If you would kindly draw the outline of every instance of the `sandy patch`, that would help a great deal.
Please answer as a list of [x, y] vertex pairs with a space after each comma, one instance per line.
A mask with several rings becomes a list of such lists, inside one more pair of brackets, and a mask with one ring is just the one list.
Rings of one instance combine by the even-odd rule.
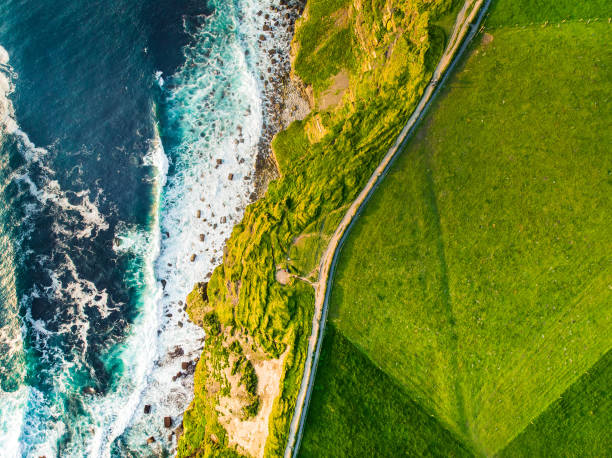
[[489, 44], [494, 40], [494, 36], [488, 33], [484, 33], [482, 40], [483, 47]]
[[342, 8], [332, 13], [331, 17], [334, 21], [335, 26], [342, 29], [348, 26], [349, 18], [349, 12], [348, 8]]
[[336, 105], [341, 101], [344, 94], [349, 86], [349, 76], [347, 70], [343, 70], [333, 77], [332, 83], [329, 88], [324, 91], [321, 95], [318, 102], [318, 109], [323, 110]]
[[226, 376], [232, 387], [231, 396], [221, 398], [217, 409], [219, 413], [219, 420], [226, 430], [229, 438], [229, 445], [235, 447], [240, 451], [256, 458], [263, 457], [264, 449], [268, 434], [268, 424], [274, 401], [279, 393], [280, 387], [279, 382], [281, 378], [284, 360], [287, 354], [287, 350], [279, 359], [266, 359], [257, 355], [249, 356], [258, 378], [257, 393], [261, 402], [258, 414], [253, 418], [246, 420], [241, 420], [241, 410], [247, 399], [247, 394], [243, 386], [239, 384], [239, 375], [230, 376], [230, 368], [226, 368]]
[[291, 276], [287, 270], [283, 269], [280, 269], [276, 271], [276, 281], [283, 285], [284, 285], [288, 284], [291, 278]]

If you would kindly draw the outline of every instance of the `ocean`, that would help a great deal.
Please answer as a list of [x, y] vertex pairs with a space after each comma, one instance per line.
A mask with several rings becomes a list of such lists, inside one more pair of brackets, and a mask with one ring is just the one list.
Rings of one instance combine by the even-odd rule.
[[[221, 262], [223, 245], [252, 197], [257, 149], [265, 125], [264, 74], [269, 71], [272, 39], [262, 46], [260, 36], [265, 10], [282, 17], [279, 9], [269, 0], [124, 0], [56, 2], [48, 1], [0, 0], [0, 457], [167, 456], [174, 452], [177, 440], [174, 431], [193, 396], [193, 369], [206, 339], [202, 330], [187, 320], [184, 301], [189, 291]], [[171, 429], [163, 425], [167, 415], [173, 420]]]

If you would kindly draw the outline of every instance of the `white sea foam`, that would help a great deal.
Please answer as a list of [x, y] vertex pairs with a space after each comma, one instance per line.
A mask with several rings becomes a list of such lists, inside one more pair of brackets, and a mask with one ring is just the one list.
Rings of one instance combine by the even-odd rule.
[[[130, 450], [146, 455], [159, 452], [160, 445], [173, 449], [177, 443], [167, 441], [168, 431], [163, 428], [163, 416], [171, 416], [176, 426], [193, 395], [193, 377], [181, 369], [181, 363], [198, 359], [203, 345], [203, 331], [189, 321], [183, 309], [185, 297], [196, 282], [203, 281], [222, 260], [223, 246], [233, 227], [240, 219], [253, 191], [253, 171], [263, 124], [263, 84], [260, 77], [271, 64], [267, 50], [275, 46], [279, 52], [287, 52], [288, 37], [269, 37], [265, 45], [258, 42], [264, 19], [258, 12], [264, 9], [274, 16], [280, 12], [269, 9], [273, 2], [266, 0], [215, 0], [214, 13], [200, 28], [191, 31], [192, 43], [186, 50], [186, 61], [178, 74], [165, 80], [160, 73], [155, 75], [158, 85], [167, 93], [171, 119], [165, 120], [174, 135], [181, 134], [181, 139], [170, 151], [173, 173], [167, 177], [169, 164], [157, 134], [142, 165], [155, 167], [155, 198], [150, 231], [128, 227], [119, 228], [117, 253], [129, 252], [142, 261], [132, 279], [140, 291], [140, 314], [131, 326], [128, 338], [112, 352], [122, 361], [125, 372], [109, 394], [89, 397], [84, 407], [87, 413], [68, 426], [59, 421], [51, 425], [37, 424], [35, 416], [27, 419], [28, 424], [10, 423], [31, 446], [26, 453], [36, 456], [56, 456], [56, 442], [66, 430], [78, 431], [81, 437], [63, 455], [109, 456], [112, 443], [121, 435]], [[42, 183], [33, 181], [25, 173], [19, 178], [42, 205], [52, 205], [79, 220], [78, 237], [88, 238], [109, 227], [97, 208], [97, 199], [86, 192], [65, 194], [50, 170], [44, 169], [46, 150], [34, 146], [14, 121], [12, 106], [9, 100], [0, 110], [2, 128], [21, 137], [26, 159], [37, 164], [47, 177]], [[74, 309], [74, 327], [83, 338], [87, 330], [85, 311], [87, 307], [96, 307], [102, 314], [109, 313], [106, 292], [80, 277], [73, 263], [66, 259], [47, 291], [33, 291], [32, 295], [55, 294], [80, 305]], [[30, 409], [39, 409], [42, 418], [60, 418], [56, 403], [37, 393], [24, 394]], [[45, 323], [26, 317], [41, 346], [55, 334]], [[0, 89], [5, 88], [6, 100], [12, 90], [11, 79], [0, 80]], [[68, 388], [69, 380], [58, 377], [56, 393]], [[142, 415], [144, 404], [153, 405], [153, 415]], [[146, 445], [146, 438], [152, 435], [158, 440], [153, 447]], [[178, 347], [183, 351], [181, 357], [172, 357]], [[53, 228], [60, 234], [65, 228], [60, 224]], [[0, 66], [5, 64], [1, 48]], [[69, 329], [60, 327], [59, 333]]]
[[3, 133], [10, 134], [17, 130], [17, 126], [14, 115], [14, 108], [9, 98], [14, 89], [12, 80], [15, 74], [9, 64], [9, 56], [7, 51], [0, 45], [0, 137]]
[[[62, 189], [53, 171], [48, 167], [49, 153], [46, 149], [35, 146], [17, 124], [13, 105], [9, 97], [14, 88], [13, 81], [16, 76], [10, 66], [7, 51], [0, 47], [0, 142], [12, 137], [26, 163], [11, 174], [1, 186], [17, 182], [20, 192], [26, 192], [38, 202], [26, 204], [26, 214], [31, 216], [45, 208], [55, 216], [52, 229], [57, 235], [56, 242], [62, 253], [63, 263], [39, 255], [36, 260], [47, 273], [51, 283], [45, 287], [35, 286], [28, 297], [23, 298], [26, 311], [25, 320], [32, 333], [34, 344], [41, 352], [41, 361], [46, 362], [53, 385], [52, 393], [44, 394], [31, 387], [23, 385], [15, 392], [0, 391], [0, 455], [9, 457], [18, 456], [56, 456], [58, 442], [68, 429], [75, 432], [70, 448], [61, 453], [66, 456], [83, 456], [83, 450], [91, 450], [90, 456], [102, 455], [102, 451], [96, 452], [97, 431], [104, 431], [105, 426], [111, 423], [118, 409], [126, 408], [121, 399], [95, 398], [91, 405], [83, 407], [92, 414], [75, 417], [75, 424], [65, 425], [61, 419], [66, 416], [63, 396], [72, 396], [75, 387], [74, 374], [84, 363], [82, 356], [88, 351], [88, 333], [90, 325], [86, 312], [88, 308], [96, 308], [101, 318], [107, 317], [112, 310], [109, 306], [108, 292], [98, 289], [94, 283], [82, 277], [68, 253], [67, 245], [73, 237], [90, 238], [110, 227], [98, 208], [97, 196], [93, 198], [89, 190], [67, 191]], [[27, 303], [41, 296], [60, 301], [68, 306], [61, 312], [70, 318], [62, 322], [53, 319], [47, 322], [32, 319]], [[0, 327], [0, 342], [10, 345], [16, 356], [23, 354], [21, 330], [18, 324], [18, 303], [15, 295], [13, 319], [9, 327]], [[74, 349], [81, 357], [71, 358], [49, 342], [60, 334], [78, 338], [78, 343]], [[129, 381], [121, 386], [123, 393], [132, 389]], [[132, 376], [145, 380], [132, 372], [126, 373], [126, 381]], [[3, 242], [3, 262], [9, 258]], [[9, 304], [3, 303], [3, 314], [9, 313]], [[37, 170], [36, 179], [32, 178], [29, 173], [32, 168]], [[21, 239], [28, 237], [27, 221]], [[2, 271], [2, 281], [13, 278]], [[53, 269], [44, 267], [53, 261]], [[14, 265], [6, 267], [16, 269]]]
[[[0, 225], [0, 299], [2, 303], [2, 321], [0, 325], [0, 343], [2, 347], [2, 368], [0, 368], [0, 376], [5, 380], [13, 377], [13, 383], [21, 384], [25, 375], [25, 368], [21, 330], [18, 312], [18, 302], [16, 292], [14, 273], [15, 269], [15, 254], [12, 246], [13, 242], [8, 234], [3, 233], [3, 229]], [[13, 391], [5, 391], [0, 388], [0, 448], [2, 455], [11, 458], [20, 456], [19, 436], [23, 422], [28, 388], [22, 385]], [[9, 97], [14, 90], [12, 80], [14, 76], [13, 70], [9, 65], [9, 56], [6, 50], [0, 45], [0, 147], [8, 135], [17, 131], [17, 125], [14, 118], [14, 109]], [[4, 191], [11, 181], [10, 175], [0, 185], [0, 191]], [[7, 158], [2, 157], [0, 165], [3, 171], [8, 169]], [[0, 210], [0, 217], [3, 216], [4, 210]]]
[[[281, 16], [283, 9], [271, 10], [272, 2], [251, 0], [228, 2], [219, 0], [212, 2], [214, 12], [201, 27], [191, 31], [192, 43], [185, 51], [186, 62], [176, 75], [166, 80], [170, 118], [166, 120], [173, 134], [181, 133], [180, 141], [168, 151], [173, 169], [161, 196], [161, 251], [155, 267], [156, 277], [166, 283], [162, 299], [156, 361], [130, 426], [124, 437], [132, 451], [141, 448], [143, 454], [153, 451], [146, 443], [146, 437], [155, 436], [155, 448], [161, 444], [173, 450], [176, 441], [167, 442], [168, 430], [164, 430], [162, 422], [164, 416], [171, 416], [176, 426], [193, 396], [193, 375], [181, 369], [181, 364], [198, 360], [203, 344], [203, 331], [189, 321], [184, 310], [184, 300], [195, 284], [204, 280], [222, 260], [223, 247], [235, 224], [239, 222], [253, 190], [253, 176], [264, 119], [262, 75], [271, 64], [268, 49], [275, 48], [280, 52], [288, 52], [289, 36], [271, 37], [264, 46], [258, 42], [264, 19], [261, 10]], [[143, 414], [143, 406], [152, 405], [152, 415]]]

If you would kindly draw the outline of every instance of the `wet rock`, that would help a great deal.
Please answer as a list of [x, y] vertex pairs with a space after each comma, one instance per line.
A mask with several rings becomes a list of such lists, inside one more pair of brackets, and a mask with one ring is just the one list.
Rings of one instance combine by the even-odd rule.
[[183, 323], [181, 321], [177, 321], [179, 322], [177, 323], [180, 328], [184, 327], [183, 326]]
[[95, 395], [96, 393], [96, 392], [95, 388], [91, 387], [92, 386], [88, 386], [83, 388], [83, 393], [89, 395]]
[[227, 219], [225, 216], [221, 218], [220, 222], [223, 224], [225, 224], [227, 220]]
[[230, 173], [228, 176], [228, 180], [231, 180], [229, 181], [233, 180], [234, 175], [232, 174], [234, 173]]
[[162, 288], [165, 289], [166, 287], [167, 281], [164, 279], [161, 280]]
[[259, 37], [259, 41], [261, 42], [266, 41], [266, 37], [262, 34]]
[[173, 427], [172, 426], [172, 418], [168, 416], [164, 417], [164, 427], [169, 428]]
[[144, 412], [145, 414], [149, 414], [151, 411], [151, 405], [145, 405], [144, 408]]
[[199, 238], [202, 243], [205, 239], [205, 235], [204, 234], [200, 234], [199, 237]]
[[201, 218], [201, 210], [197, 210], [196, 215], [196, 216], [198, 219]]
[[147, 444], [151, 444], [156, 442], [155, 438], [152, 436], [147, 439]]
[[196, 254], [192, 254], [190, 258], [190, 261], [193, 262], [196, 260]]
[[176, 346], [170, 353], [169, 351], [169, 356], [173, 358], [179, 357], [184, 355], [184, 351], [180, 346]]
[[216, 165], [220, 165], [224, 162], [223, 161], [222, 159], [216, 159]]
[[185, 362], [185, 361], [181, 363], [181, 366], [182, 370], [187, 370], [191, 364], [191, 362]]

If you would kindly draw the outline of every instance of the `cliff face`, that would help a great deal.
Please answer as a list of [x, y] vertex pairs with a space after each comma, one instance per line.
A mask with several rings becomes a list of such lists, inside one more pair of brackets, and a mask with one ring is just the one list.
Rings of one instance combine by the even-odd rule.
[[[288, 428], [300, 383], [312, 317], [314, 298], [312, 285], [318, 280], [318, 260], [347, 206], [355, 197], [393, 141], [418, 100], [431, 75], [444, 42], [443, 33], [430, 25], [430, 19], [446, 11], [450, 6], [451, 0], [387, 0], [383, 1], [309, 0], [302, 18], [298, 20], [292, 47], [292, 77], [302, 81], [314, 109], [303, 119], [295, 121], [271, 142], [282, 176], [270, 184], [265, 197], [247, 207], [242, 223], [236, 226], [227, 244], [223, 264], [216, 269], [208, 283], [198, 285], [188, 298], [188, 311], [193, 321], [205, 327], [208, 336], [205, 349], [195, 373], [195, 398], [184, 418], [184, 432], [179, 443], [179, 456], [204, 456], [240, 454], [279, 456], [283, 454]], [[244, 431], [254, 431], [249, 438]]]

